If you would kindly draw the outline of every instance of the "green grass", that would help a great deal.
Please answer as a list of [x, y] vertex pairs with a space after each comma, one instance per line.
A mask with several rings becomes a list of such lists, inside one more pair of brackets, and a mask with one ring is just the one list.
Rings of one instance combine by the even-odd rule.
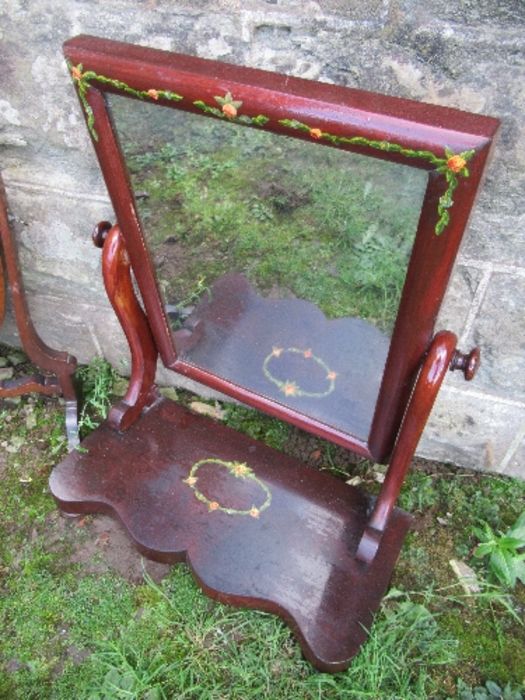
[[[512, 593], [490, 585], [484, 562], [471, 557], [477, 543], [473, 530], [480, 519], [491, 520], [501, 531], [513, 523], [525, 503], [525, 483], [424, 463], [410, 474], [403, 492], [402, 503], [416, 514], [417, 528], [408, 538], [395, 571], [393, 585], [379, 612], [369, 638], [347, 672], [331, 675], [317, 672], [304, 660], [289, 628], [273, 615], [221, 606], [202, 595], [184, 564], [176, 566], [157, 584], [146, 573], [141, 582], [128, 581], [106, 565], [95, 573], [76, 556], [94, 535], [89, 522], [65, 521], [58, 515], [47, 489], [48, 474], [58, 456], [64, 414], [55, 401], [26, 399], [0, 407], [0, 429], [6, 457], [0, 456], [2, 515], [0, 519], [0, 698], [32, 700], [189, 698], [194, 699], [303, 699], [334, 698], [404, 700], [455, 698], [458, 678], [471, 688], [489, 681], [519, 689], [525, 676], [525, 630], [520, 620], [525, 606], [525, 588], [520, 583]], [[343, 478], [359, 474], [367, 490], [377, 489], [376, 466], [361, 462], [354, 465], [345, 451], [246, 408], [230, 404], [224, 408], [228, 424], [274, 446], [307, 459]], [[456, 556], [477, 569], [483, 592], [467, 598], [455, 581], [447, 561]], [[98, 374], [83, 373], [94, 380], [86, 393], [105, 406], [109, 383], [103, 392]], [[94, 561], [104, 565], [105, 549], [99, 546]], [[188, 404], [194, 397], [179, 390], [179, 399]]]

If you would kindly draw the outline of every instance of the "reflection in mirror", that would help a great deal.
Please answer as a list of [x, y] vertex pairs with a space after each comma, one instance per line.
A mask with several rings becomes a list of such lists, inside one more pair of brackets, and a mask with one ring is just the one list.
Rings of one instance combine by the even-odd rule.
[[271, 133], [111, 95], [107, 98], [130, 174], [141, 221], [180, 359], [360, 439], [367, 438], [420, 212], [427, 179], [427, 172]]

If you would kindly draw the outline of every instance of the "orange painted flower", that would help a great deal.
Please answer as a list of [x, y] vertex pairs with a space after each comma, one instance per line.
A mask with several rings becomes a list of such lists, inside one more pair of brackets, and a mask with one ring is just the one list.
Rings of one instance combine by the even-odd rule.
[[337, 375], [337, 373], [333, 371], [329, 371], [327, 375], [327, 379], [332, 381], [336, 379]]
[[282, 389], [285, 395], [288, 396], [293, 396], [297, 395], [297, 392], [298, 388], [296, 384], [292, 382], [287, 382], [283, 385]]
[[236, 463], [233, 468], [233, 472], [235, 476], [243, 476], [249, 473], [249, 469], [246, 464], [242, 463]]
[[315, 139], [319, 139], [322, 137], [322, 133], [321, 129], [317, 128], [311, 128], [309, 132], [310, 136]]
[[76, 80], [80, 82], [82, 79], [83, 75], [81, 71], [78, 67], [74, 66], [71, 69], [71, 74], [74, 80]]
[[259, 518], [260, 512], [256, 507], [252, 507], [250, 511], [249, 510], [249, 515], [254, 518]]
[[219, 503], [215, 501], [213, 501], [209, 503], [208, 507], [210, 511], [214, 511], [219, 509]]
[[303, 351], [303, 356], [308, 359], [312, 357], [312, 353], [311, 349], [310, 349]]
[[451, 156], [447, 161], [447, 166], [451, 171], [455, 173], [459, 173], [466, 165], [466, 161], [463, 157], [459, 155]]
[[148, 96], [152, 99], [154, 100], [158, 100], [159, 98], [159, 94], [157, 90], [155, 89], [149, 89], [147, 92]]
[[274, 347], [272, 349], [272, 356], [279, 357], [282, 353], [284, 348]]
[[234, 104], [230, 103], [231, 102], [226, 102], [226, 103], [222, 105], [222, 111], [228, 119], [229, 118], [233, 118], [237, 116], [237, 109]]

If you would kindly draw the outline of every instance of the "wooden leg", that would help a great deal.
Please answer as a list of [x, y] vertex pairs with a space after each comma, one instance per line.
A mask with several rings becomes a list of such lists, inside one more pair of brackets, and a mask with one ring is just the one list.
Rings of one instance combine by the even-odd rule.
[[154, 381], [158, 354], [147, 319], [135, 295], [132, 281], [129, 260], [120, 228], [116, 225], [112, 227], [108, 222], [102, 222], [95, 228], [93, 239], [96, 246], [102, 248], [102, 269], [106, 291], [127, 338], [131, 353], [131, 376], [127, 392], [124, 398], [111, 409], [108, 420], [109, 424], [117, 430], [127, 430], [138, 417], [143, 409], [159, 397]]
[[356, 555], [357, 559], [368, 564], [372, 562], [377, 552], [380, 542], [397, 499], [407, 471], [443, 380], [454, 356], [457, 337], [449, 331], [443, 331], [435, 335], [421, 370], [407, 408], [385, 479], [359, 544]]
[[46, 345], [36, 332], [30, 316], [19, 266], [15, 240], [9, 223], [6, 194], [2, 180], [0, 176], [0, 326], [4, 318], [6, 302], [6, 282], [11, 294], [15, 319], [23, 349], [33, 363], [43, 370], [51, 373], [55, 376], [37, 374], [22, 379], [0, 383], [0, 398], [20, 395], [25, 393], [34, 392], [50, 395], [62, 395], [66, 401], [66, 431], [70, 449], [78, 445], [77, 401], [73, 380], [73, 375], [76, 369], [76, 359], [68, 353], [55, 350]]

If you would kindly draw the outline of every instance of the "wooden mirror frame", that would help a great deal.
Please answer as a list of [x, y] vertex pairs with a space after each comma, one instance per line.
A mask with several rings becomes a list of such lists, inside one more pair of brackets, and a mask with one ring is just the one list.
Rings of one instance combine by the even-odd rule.
[[[64, 50], [139, 288], [155, 343], [166, 367], [378, 462], [386, 462], [391, 452], [418, 372], [433, 335], [435, 322], [499, 122], [494, 118], [462, 112], [458, 110], [326, 84], [88, 36], [78, 36], [65, 43]], [[214, 118], [228, 120], [256, 128], [427, 170], [428, 182], [369, 437], [364, 441], [259, 395], [180, 359], [168, 324], [152, 261], [148, 252], [126, 166], [105, 97], [108, 92]], [[217, 104], [218, 94], [232, 107]]]

